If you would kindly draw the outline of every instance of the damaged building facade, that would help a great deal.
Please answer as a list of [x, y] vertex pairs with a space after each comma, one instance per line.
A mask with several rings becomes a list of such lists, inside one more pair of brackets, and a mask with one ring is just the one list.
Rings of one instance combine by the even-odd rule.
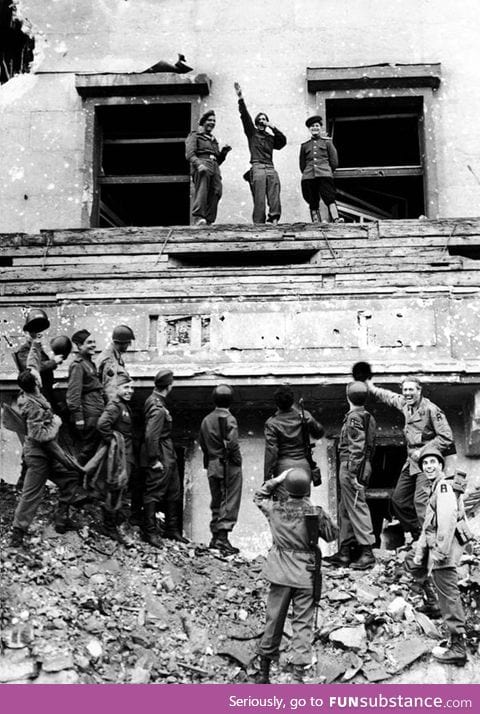
[[[1, 3], [2, 17], [14, 18], [18, 35], [9, 47], [10, 67], [0, 88], [0, 123], [2, 130], [0, 241], [2, 333], [0, 351], [2, 402], [15, 399], [15, 367], [10, 353], [21, 342], [24, 310], [33, 305], [47, 309], [52, 321], [50, 336], [90, 328], [101, 349], [118, 322], [131, 324], [137, 339], [126, 357], [138, 387], [134, 407], [139, 412], [158, 368], [173, 367], [177, 380], [171, 403], [184, 478], [186, 532], [202, 541], [208, 536], [208, 489], [196, 436], [214, 384], [226, 381], [237, 387], [234, 411], [239, 421], [245, 466], [245, 493], [235, 542], [254, 554], [267, 542], [266, 526], [251, 504], [252, 491], [263, 479], [263, 423], [273, 410], [273, 394], [278, 383], [290, 382], [327, 428], [315, 451], [324, 477], [315, 497], [333, 511], [336, 506], [336, 444], [345, 409], [345, 387], [355, 360], [370, 360], [378, 383], [396, 389], [402, 375], [423, 373], [426, 394], [445, 410], [456, 435], [457, 463], [470, 473], [472, 486], [480, 480], [479, 254], [480, 136], [476, 128], [479, 106], [476, 3], [467, 1], [459, 8], [426, 0], [399, 3], [361, 0], [271, 0], [264, 2], [113, 0], [26, 0]], [[251, 226], [251, 197], [242, 175], [248, 167], [248, 153], [233, 86], [239, 80], [250, 111], [264, 110], [287, 136], [288, 144], [274, 159], [282, 181], [282, 217], [279, 226]], [[224, 192], [216, 225], [205, 229], [190, 228], [191, 185], [183, 142], [203, 111], [213, 107], [217, 113], [217, 138], [233, 147], [223, 167]], [[305, 118], [321, 112], [340, 154], [336, 176], [339, 208], [347, 223], [311, 225], [300, 190], [299, 145], [306, 139]], [[388, 511], [388, 499], [405, 454], [399, 414], [372, 404], [380, 429], [370, 500], [377, 525]], [[16, 480], [21, 448], [14, 435], [2, 429], [1, 476]], [[58, 371], [59, 390], [65, 387], [66, 371]]]

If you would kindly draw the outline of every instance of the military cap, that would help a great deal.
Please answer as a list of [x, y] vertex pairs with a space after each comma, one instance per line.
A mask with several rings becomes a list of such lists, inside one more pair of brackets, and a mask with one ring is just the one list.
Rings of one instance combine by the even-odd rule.
[[346, 391], [348, 399], [356, 406], [362, 406], [365, 404], [368, 392], [367, 386], [364, 382], [360, 381], [354, 381], [347, 385], [347, 389]]
[[215, 117], [215, 111], [213, 110], [208, 110], [201, 116], [198, 123], [202, 126], [204, 125], [208, 118], [212, 116]]
[[115, 383], [117, 387], [122, 386], [126, 384], [133, 383], [134, 380], [126, 373], [122, 372], [118, 372], [116, 376]]
[[433, 456], [437, 458], [444, 467], [445, 461], [444, 457], [437, 447], [431, 446], [428, 444], [423, 446], [419, 453], [418, 463], [421, 469], [422, 465], [424, 459], [429, 456]]
[[158, 372], [155, 377], [154, 380], [155, 387], [162, 389], [167, 387], [173, 383], [173, 372], [167, 369], [163, 369]]
[[319, 115], [313, 115], [308, 118], [305, 122], [306, 127], [309, 128], [315, 123], [319, 123], [322, 127], [323, 125], [323, 118]]
[[73, 334], [71, 339], [74, 344], [78, 346], [82, 345], [91, 334], [88, 330], [84, 329], [80, 330], [79, 330]]

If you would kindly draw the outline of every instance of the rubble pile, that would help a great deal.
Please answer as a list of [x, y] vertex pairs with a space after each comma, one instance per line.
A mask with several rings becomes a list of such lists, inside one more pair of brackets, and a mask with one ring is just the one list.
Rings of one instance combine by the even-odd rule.
[[[0, 607], [2, 648], [0, 654], [0, 683], [142, 683], [245, 682], [253, 680], [256, 642], [263, 629], [266, 586], [261, 577], [262, 557], [249, 562], [240, 556], [224, 556], [201, 545], [168, 542], [160, 550], [142, 543], [137, 529], [131, 529], [132, 545], [127, 548], [97, 534], [92, 512], [82, 511], [76, 516], [79, 529], [58, 536], [50, 524], [53, 505], [47, 493], [25, 550], [14, 550], [6, 547], [15, 499], [14, 488], [0, 483]], [[323, 568], [324, 587], [314, 646], [316, 661], [307, 682], [397, 682], [407, 675], [420, 677], [414, 666], [432, 667], [443, 681], [457, 681], [458, 669], [434, 664], [428, 653], [442, 636], [441, 624], [416, 611], [422, 597], [413, 592], [402, 566], [406, 551], [378, 551], [375, 569], [361, 573], [346, 569]], [[471, 669], [474, 682], [479, 663], [480, 615], [480, 551], [466, 557], [461, 569], [461, 586], [468, 621], [469, 663], [463, 671]], [[291, 627], [287, 619], [281, 662], [272, 671], [272, 682], [290, 682], [287, 664]]]

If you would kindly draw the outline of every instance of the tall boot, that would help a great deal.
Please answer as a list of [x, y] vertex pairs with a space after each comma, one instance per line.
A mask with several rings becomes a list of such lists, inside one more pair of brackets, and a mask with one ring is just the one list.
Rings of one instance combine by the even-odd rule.
[[108, 510], [106, 508], [102, 508], [102, 523], [99, 528], [99, 531], [104, 535], [120, 543], [123, 543], [123, 537], [118, 529], [117, 524], [116, 513]]
[[189, 541], [182, 534], [180, 527], [180, 521], [179, 504], [176, 502], [169, 502], [166, 504], [165, 515], [165, 532], [164, 537], [167, 539], [183, 543], [188, 543]]
[[310, 209], [310, 214], [312, 223], [319, 223], [321, 222], [319, 210], [314, 210]]
[[69, 517], [69, 504], [62, 502], [61, 501], [58, 505], [54, 520], [54, 528], [57, 533], [63, 534], [70, 530], [74, 530], [74, 525], [72, 521]]
[[24, 546], [24, 541], [25, 531], [18, 527], [13, 527], [12, 530], [10, 539], [9, 543], [9, 547], [16, 548], [20, 548]]
[[143, 494], [136, 489], [132, 490], [131, 497], [131, 506], [130, 511], [129, 522], [131, 526], [136, 526], [143, 527], [144, 523], [144, 513]]
[[216, 540], [218, 544], [217, 547], [223, 552], [228, 555], [233, 554], [237, 554], [241, 551], [232, 545], [228, 538], [228, 530], [220, 530], [218, 532]]
[[425, 614], [432, 619], [437, 619], [441, 618], [441, 613], [436, 592], [433, 584], [429, 578], [423, 583], [424, 604], [416, 608], [417, 611]]
[[357, 570], [365, 570], [370, 568], [374, 566], [376, 562], [375, 558], [372, 551], [372, 547], [369, 545], [362, 545], [360, 555], [358, 559], [351, 563], [350, 568]]
[[331, 565], [335, 567], [348, 567], [352, 560], [352, 552], [351, 554], [352, 546], [348, 543], [342, 543], [340, 547], [337, 553], [336, 553], [331, 556], [327, 556], [322, 559], [327, 565]]
[[144, 517], [142, 529], [142, 540], [158, 548], [162, 548], [162, 541], [157, 531], [156, 522], [156, 506], [155, 502], [144, 504]]
[[258, 684], [270, 684], [270, 671], [271, 661], [269, 657], [260, 656], [259, 671], [256, 676], [255, 681]]
[[438, 661], [445, 664], [454, 664], [460, 666], [464, 666], [467, 660], [466, 647], [463, 634], [459, 633], [452, 633], [449, 641], [446, 646], [438, 646], [433, 649], [432, 652], [433, 657]]

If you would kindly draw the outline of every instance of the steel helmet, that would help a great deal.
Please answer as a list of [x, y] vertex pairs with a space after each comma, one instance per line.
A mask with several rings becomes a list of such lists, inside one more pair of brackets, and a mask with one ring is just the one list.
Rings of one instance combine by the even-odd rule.
[[117, 326], [113, 329], [112, 336], [112, 341], [123, 342], [130, 342], [136, 339], [132, 329], [128, 326], [123, 324]]
[[233, 389], [229, 385], [225, 384], [218, 384], [214, 389], [212, 393], [212, 397], [213, 401], [216, 406], [225, 408], [230, 406], [233, 400]]
[[441, 463], [444, 468], [445, 464], [445, 459], [441, 452], [435, 446], [431, 446], [428, 444], [423, 446], [419, 454], [418, 463], [421, 469], [422, 465], [424, 459], [428, 456], [433, 456], [437, 458]]
[[52, 350], [55, 355], [61, 355], [65, 360], [71, 352], [72, 348], [72, 342], [67, 335], [61, 335], [53, 338], [50, 342], [50, 346]]
[[356, 406], [362, 406], [365, 404], [368, 392], [367, 387], [364, 382], [360, 381], [354, 381], [347, 385], [347, 389], [346, 391], [348, 399]]
[[311, 481], [310, 476], [304, 469], [298, 468], [292, 468], [288, 470], [284, 483], [285, 489], [289, 495], [295, 498], [299, 498], [310, 495], [310, 485]]
[[50, 326], [50, 322], [47, 315], [45, 311], [39, 308], [33, 308], [28, 311], [23, 329], [26, 332], [35, 333], [39, 333], [49, 328]]
[[352, 376], [354, 380], [359, 381], [364, 381], [372, 378], [372, 372], [371, 367], [369, 363], [364, 361], [359, 361], [354, 364], [352, 370]]

